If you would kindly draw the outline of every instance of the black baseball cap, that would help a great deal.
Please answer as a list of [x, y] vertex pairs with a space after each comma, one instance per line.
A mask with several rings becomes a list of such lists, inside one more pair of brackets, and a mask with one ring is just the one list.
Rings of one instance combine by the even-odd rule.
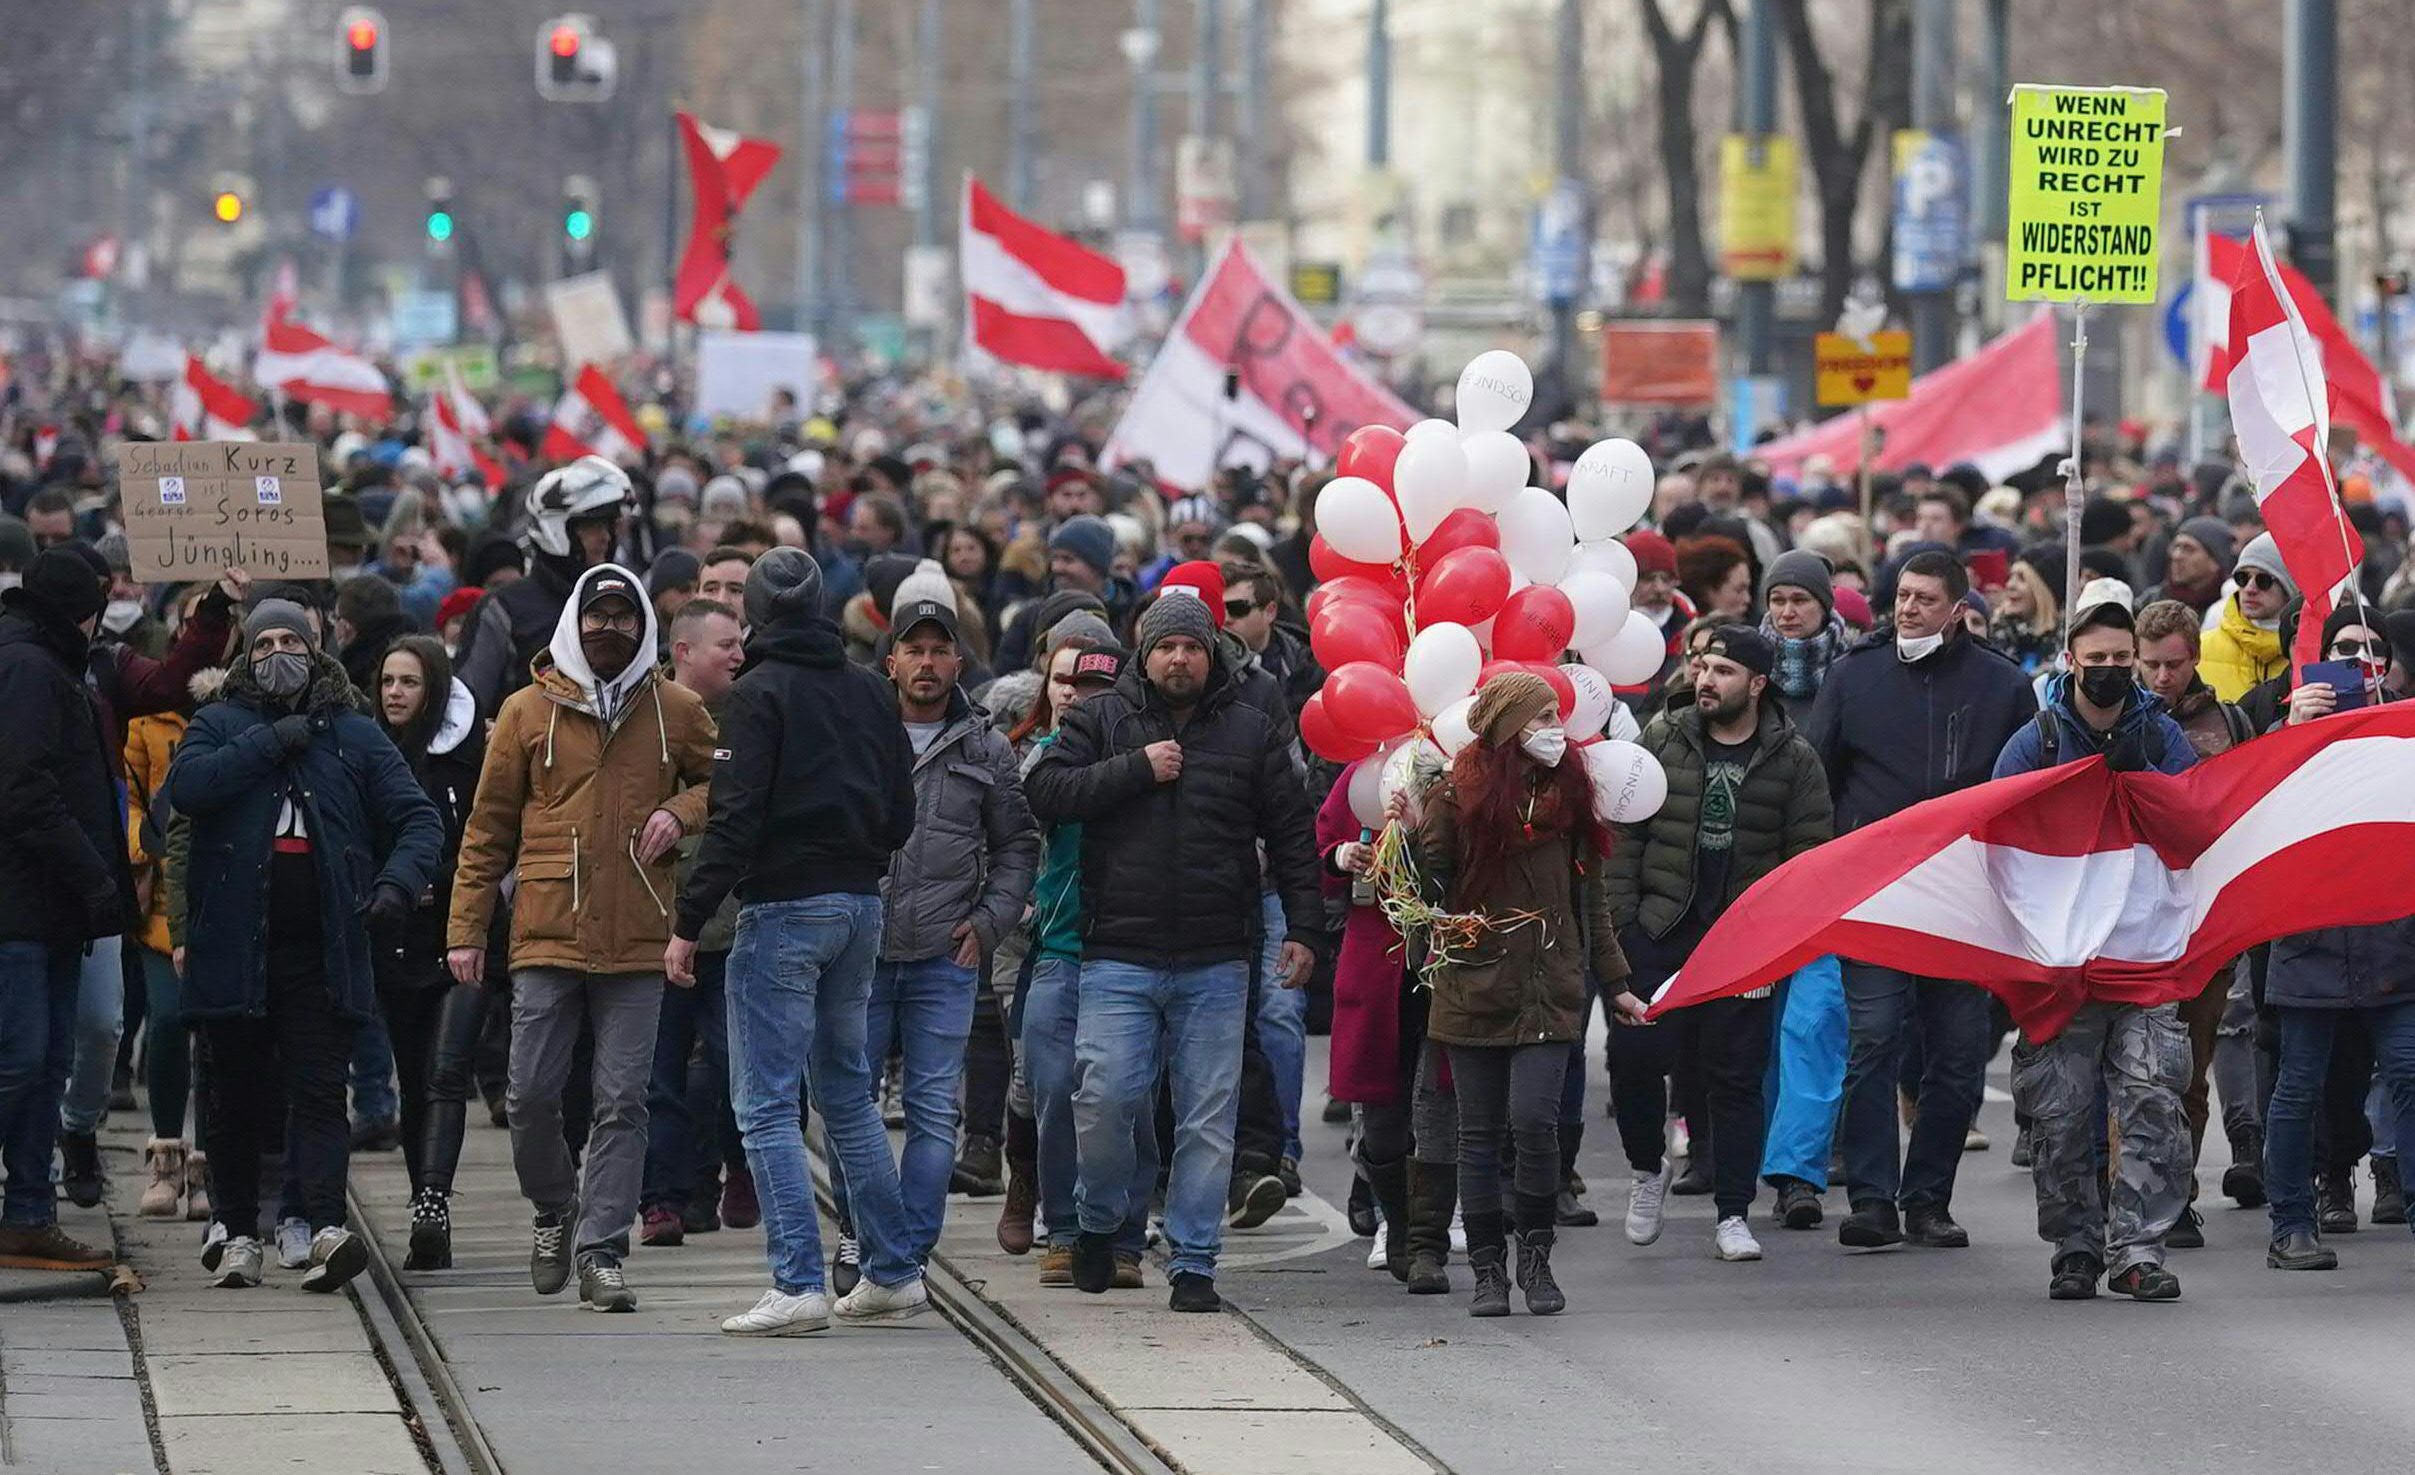
[[891, 624], [895, 642], [903, 642], [916, 626], [925, 623], [936, 623], [952, 642], [960, 642], [961, 634], [957, 611], [947, 603], [926, 599], [914, 601], [897, 610]]
[[1774, 668], [1775, 653], [1770, 641], [1757, 629], [1742, 623], [1719, 626], [1711, 633], [1703, 654], [1720, 656], [1733, 662], [1755, 675], [1768, 677]]
[[1118, 648], [1096, 648], [1079, 652], [1071, 679], [1075, 685], [1094, 683], [1112, 685], [1119, 680], [1128, 657], [1126, 652]]
[[581, 614], [607, 598], [618, 598], [627, 601], [633, 609], [641, 609], [646, 603], [634, 579], [616, 566], [609, 566], [590, 577], [581, 590], [579, 605]]

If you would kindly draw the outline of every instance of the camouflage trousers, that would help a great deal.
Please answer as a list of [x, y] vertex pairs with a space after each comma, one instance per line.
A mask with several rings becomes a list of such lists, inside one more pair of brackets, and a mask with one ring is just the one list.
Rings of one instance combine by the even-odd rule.
[[[2041, 1237], [2054, 1246], [2055, 1257], [2081, 1252], [2096, 1257], [2115, 1273], [2141, 1262], [2162, 1263], [2163, 1239], [2187, 1207], [2192, 1153], [2183, 1095], [2191, 1074], [2190, 1038], [2174, 1003], [2153, 1007], [2092, 1002], [2082, 1007], [2063, 1031], [2043, 1046], [2021, 1041], [2014, 1051], [2012, 1079], [2017, 1108], [2032, 1119], [2033, 1171]], [[2118, 1153], [2107, 1172], [2108, 1115]]]

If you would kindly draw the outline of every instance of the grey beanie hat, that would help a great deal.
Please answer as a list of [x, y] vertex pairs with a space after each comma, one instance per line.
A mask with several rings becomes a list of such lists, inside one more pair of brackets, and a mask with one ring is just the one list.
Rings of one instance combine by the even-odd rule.
[[2287, 594], [2295, 598], [2300, 592], [2296, 581], [2288, 569], [2272, 534], [2267, 531], [2250, 540], [2239, 553], [2233, 570], [2256, 569], [2268, 574], [2280, 583]]
[[1825, 558], [1810, 549], [1796, 549], [1780, 555], [1772, 562], [1762, 581], [1761, 593], [1765, 604], [1771, 590], [1780, 586], [1799, 588], [1811, 595], [1827, 612], [1833, 613], [1835, 604], [1831, 569]]
[[247, 650], [266, 630], [285, 629], [293, 631], [313, 650], [319, 649], [319, 642], [305, 610], [298, 604], [288, 599], [270, 598], [259, 602], [244, 619], [242, 627], [243, 642]]
[[1068, 551], [1105, 577], [1111, 572], [1115, 551], [1115, 535], [1104, 519], [1088, 514], [1080, 514], [1066, 520], [1049, 538], [1050, 551]]
[[1205, 602], [1193, 593], [1162, 593], [1141, 617], [1136, 628], [1137, 654], [1145, 659], [1160, 640], [1177, 635], [1191, 637], [1212, 653], [1215, 648], [1215, 624]]
[[2236, 557], [2236, 539], [2231, 527], [2218, 517], [2200, 516], [2184, 520], [2176, 530], [2176, 534], [2188, 536], [2205, 550], [2225, 575], [2231, 571]]
[[775, 547], [756, 560], [746, 577], [743, 600], [745, 618], [750, 628], [760, 629], [822, 612], [823, 573], [810, 553], [795, 547]]
[[1118, 643], [1111, 628], [1103, 618], [1088, 608], [1081, 608], [1067, 615], [1043, 633], [1041, 643], [1044, 654], [1052, 655], [1069, 637], [1087, 637], [1097, 646], [1110, 646]]

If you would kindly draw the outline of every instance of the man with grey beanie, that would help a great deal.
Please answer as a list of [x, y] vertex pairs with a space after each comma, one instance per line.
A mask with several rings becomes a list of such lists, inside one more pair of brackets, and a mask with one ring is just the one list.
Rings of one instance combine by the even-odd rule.
[[[733, 1105], [764, 1212], [772, 1284], [754, 1307], [721, 1323], [731, 1335], [778, 1336], [819, 1332], [832, 1319], [871, 1324], [914, 1317], [927, 1307], [921, 1273], [907, 1238], [896, 1169], [874, 1099], [866, 1048], [867, 1008], [884, 925], [881, 885], [892, 855], [910, 839], [914, 824], [913, 756], [890, 683], [846, 659], [842, 632], [822, 611], [822, 570], [809, 553], [785, 546], [765, 553], [749, 571], [744, 594], [748, 664], [724, 700], [707, 829], [679, 903], [664, 967], [674, 985], [692, 980], [697, 936], [729, 893], [741, 898], [737, 935], [726, 970]], [[827, 1293], [815, 1201], [801, 1127], [801, 1094], [808, 1081], [844, 1173], [864, 1277], [833, 1306]]]

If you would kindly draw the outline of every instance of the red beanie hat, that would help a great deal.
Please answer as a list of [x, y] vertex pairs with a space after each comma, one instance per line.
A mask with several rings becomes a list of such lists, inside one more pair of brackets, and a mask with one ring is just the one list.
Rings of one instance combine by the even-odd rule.
[[1187, 589], [1207, 603], [1213, 624], [1221, 631], [1225, 623], [1225, 585], [1221, 570], [1217, 564], [1202, 559], [1176, 564], [1160, 583], [1160, 592], [1178, 589]]
[[488, 591], [481, 586], [471, 585], [457, 588], [447, 594], [438, 607], [436, 623], [436, 628], [439, 632], [456, 617], [467, 615], [473, 610]]
[[1672, 543], [1660, 533], [1647, 529], [1637, 529], [1626, 534], [1621, 540], [1634, 557], [1639, 573], [1659, 573], [1674, 577], [1677, 571], [1676, 555]]
[[1861, 592], [1846, 586], [1838, 586], [1833, 590], [1835, 611], [1851, 628], [1866, 632], [1874, 626], [1873, 613], [1867, 599]]

